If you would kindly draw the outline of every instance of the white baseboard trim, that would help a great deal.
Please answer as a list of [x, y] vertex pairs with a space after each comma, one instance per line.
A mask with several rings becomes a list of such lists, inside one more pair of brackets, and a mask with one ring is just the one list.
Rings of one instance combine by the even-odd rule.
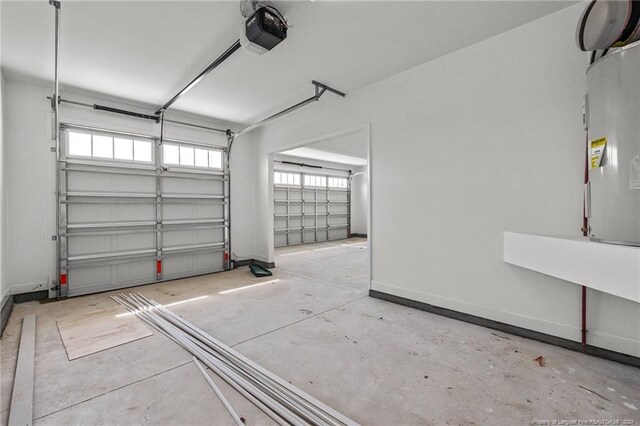
[[9, 297], [12, 297], [11, 287], [10, 287], [5, 290], [5, 292], [1, 295], [0, 302], [0, 307], [4, 307], [5, 304]]
[[587, 327], [588, 331], [587, 336], [587, 341], [590, 345], [619, 352], [637, 357], [640, 357], [640, 340], [630, 338], [616, 335], [593, 329]]
[[10, 288], [7, 288], [2, 296], [0, 304], [0, 335], [2, 335], [7, 324], [14, 305], [13, 295], [10, 294]]
[[12, 295], [40, 291], [44, 290], [48, 290], [48, 285], [47, 281], [42, 283], [35, 283], [17, 284], [11, 285], [10, 290]]
[[[431, 294], [408, 289], [374, 280], [371, 280], [371, 289], [377, 291], [431, 305], [511, 325], [573, 341], [580, 341], [581, 331], [579, 325], [565, 324], [511, 311]], [[640, 340], [589, 329], [588, 344], [594, 346], [640, 358]]]
[[236, 257], [238, 261], [249, 260], [253, 260], [253, 259], [257, 260], [266, 261], [267, 260], [263, 260], [263, 256], [261, 256], [254, 254], [237, 254], [235, 255], [234, 256], [234, 261]]

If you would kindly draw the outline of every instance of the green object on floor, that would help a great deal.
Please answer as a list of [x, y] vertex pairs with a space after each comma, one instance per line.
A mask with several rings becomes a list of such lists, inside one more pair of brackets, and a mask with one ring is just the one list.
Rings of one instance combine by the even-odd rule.
[[272, 276], [272, 273], [268, 270], [259, 265], [255, 264], [251, 264], [249, 267], [252, 273], [257, 277], [261, 277]]

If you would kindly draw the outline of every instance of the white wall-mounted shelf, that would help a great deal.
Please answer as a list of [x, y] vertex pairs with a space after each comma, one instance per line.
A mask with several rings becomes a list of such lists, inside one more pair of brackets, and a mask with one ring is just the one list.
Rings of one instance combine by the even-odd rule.
[[510, 232], [504, 232], [504, 247], [503, 258], [504, 262], [555, 277], [636, 302], [640, 304], [640, 247], [636, 247], [594, 242], [585, 237], [572, 239], [542, 236]]

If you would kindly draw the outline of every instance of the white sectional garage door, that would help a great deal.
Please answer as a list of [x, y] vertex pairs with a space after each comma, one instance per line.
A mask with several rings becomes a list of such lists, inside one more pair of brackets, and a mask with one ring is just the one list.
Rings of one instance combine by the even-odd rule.
[[305, 173], [282, 170], [274, 170], [274, 241], [276, 247], [350, 238], [350, 176], [347, 171], [341, 176], [330, 176], [315, 172]]
[[228, 180], [225, 148], [184, 141], [164, 140], [162, 146], [157, 138], [64, 125], [61, 140], [61, 152], [58, 170], [60, 182], [59, 207], [59, 296], [73, 296], [220, 271], [228, 268]]

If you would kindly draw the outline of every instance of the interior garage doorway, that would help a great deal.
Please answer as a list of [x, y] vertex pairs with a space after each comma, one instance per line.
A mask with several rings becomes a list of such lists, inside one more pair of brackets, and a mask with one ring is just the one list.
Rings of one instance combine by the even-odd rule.
[[273, 238], [274, 260], [277, 268], [284, 271], [354, 286], [363, 291], [368, 290], [370, 273], [369, 254], [370, 221], [369, 184], [369, 138], [368, 127], [316, 139], [272, 154], [271, 159], [273, 214]]

